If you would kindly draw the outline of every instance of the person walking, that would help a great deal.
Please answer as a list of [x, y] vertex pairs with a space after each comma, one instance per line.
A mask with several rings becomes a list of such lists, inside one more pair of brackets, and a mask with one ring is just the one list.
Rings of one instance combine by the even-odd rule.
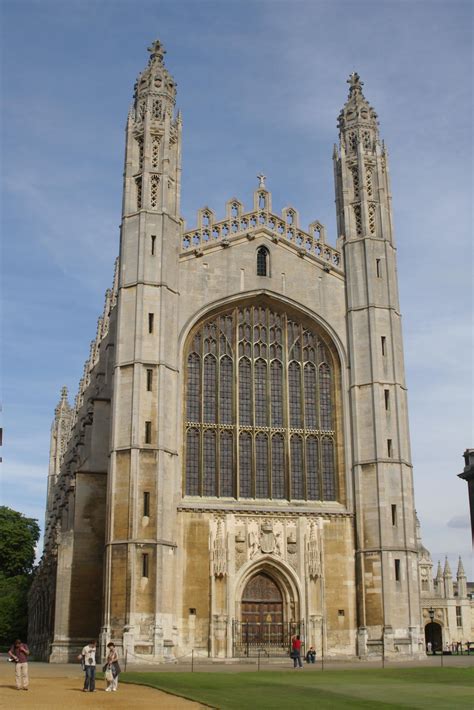
[[28, 670], [28, 657], [30, 653], [28, 646], [19, 639], [17, 639], [8, 651], [8, 655], [11, 660], [15, 662], [15, 677], [17, 690], [28, 690], [29, 683]]
[[90, 641], [89, 644], [83, 647], [82, 651], [78, 658], [82, 663], [83, 669], [85, 672], [84, 686], [83, 691], [95, 692], [95, 683], [96, 661], [96, 641]]
[[107, 643], [108, 652], [105, 667], [104, 665], [106, 679], [108, 684], [106, 688], [106, 692], [117, 691], [118, 685], [118, 677], [121, 671], [121, 669], [118, 660], [118, 656], [114, 642]]
[[292, 653], [291, 653], [293, 660], [294, 665], [294, 669], [303, 667], [301, 659], [301, 644], [300, 635], [295, 635], [292, 640]]

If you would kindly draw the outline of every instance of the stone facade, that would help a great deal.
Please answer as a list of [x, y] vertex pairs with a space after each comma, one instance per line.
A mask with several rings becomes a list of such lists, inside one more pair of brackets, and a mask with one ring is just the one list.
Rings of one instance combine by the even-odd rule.
[[[455, 579], [452, 574], [448, 559], [446, 558], [443, 566], [438, 562], [435, 576], [433, 576], [433, 562], [430, 552], [422, 545], [420, 527], [418, 522], [417, 532], [422, 619], [425, 631], [425, 640], [426, 644], [430, 643], [432, 652], [443, 650], [456, 651], [459, 643], [464, 653], [468, 641], [474, 645], [474, 601], [472, 591], [468, 589], [467, 579], [462, 561], [460, 556]], [[430, 618], [430, 611], [434, 619]]]
[[221, 220], [208, 206], [199, 211], [196, 228], [187, 230], [180, 214], [181, 116], [175, 113], [176, 84], [163, 63], [164, 49], [155, 41], [147, 68], [139, 75], [127, 124], [120, 257], [74, 407], [70, 409], [64, 392], [53, 423], [44, 553], [30, 597], [31, 621], [29, 642], [37, 655], [55, 661], [71, 659], [88, 639], [100, 637], [102, 649], [111, 638], [130, 660], [180, 657], [193, 650], [213, 658], [230, 658], [263, 649], [270, 653], [287, 653], [289, 635], [297, 632], [327, 655], [369, 657], [384, 650], [388, 657], [414, 657], [423, 652], [417, 547], [404, 366], [387, 153], [379, 138], [376, 114], [365, 99], [358, 74], [351, 74], [349, 96], [339, 116], [339, 144], [333, 148], [338, 232], [337, 247], [328, 245], [324, 226], [316, 220], [304, 231], [296, 209], [288, 205], [279, 215], [272, 210], [272, 197], [261, 174], [250, 211], [232, 197]]

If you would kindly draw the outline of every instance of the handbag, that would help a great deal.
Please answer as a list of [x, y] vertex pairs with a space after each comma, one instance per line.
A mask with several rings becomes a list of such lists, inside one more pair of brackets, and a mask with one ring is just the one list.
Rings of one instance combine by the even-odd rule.
[[105, 679], [110, 682], [114, 679], [114, 676], [111, 668], [107, 668], [106, 672], [105, 673]]

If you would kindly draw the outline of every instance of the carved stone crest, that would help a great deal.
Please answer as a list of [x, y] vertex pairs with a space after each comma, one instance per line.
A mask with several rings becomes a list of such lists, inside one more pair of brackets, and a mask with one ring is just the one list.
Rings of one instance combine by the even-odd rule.
[[264, 554], [275, 554], [281, 556], [282, 554], [282, 536], [280, 530], [276, 530], [271, 522], [266, 521], [261, 524], [260, 528], [250, 530], [249, 535], [249, 549], [251, 559], [260, 551]]

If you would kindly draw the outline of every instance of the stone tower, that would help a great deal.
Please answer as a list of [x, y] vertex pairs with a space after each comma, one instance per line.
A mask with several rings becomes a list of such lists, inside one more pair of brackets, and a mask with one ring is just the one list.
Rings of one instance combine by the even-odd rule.
[[384, 638], [385, 650], [393, 647], [393, 636], [403, 636], [417, 642], [415, 638], [420, 619], [414, 503], [402, 337], [387, 151], [380, 143], [376, 113], [364, 97], [359, 76], [354, 72], [348, 81], [350, 85], [349, 96], [339, 116], [340, 143], [334, 154], [338, 235], [342, 242], [346, 275], [346, 318], [350, 373], [349, 395], [352, 425], [353, 459], [352, 469], [356, 520], [359, 633], [359, 652], [363, 655], [366, 644]]
[[120, 244], [116, 358], [115, 362], [110, 464], [108, 485], [105, 572], [105, 600], [103, 640], [124, 632], [124, 645], [147, 627], [143, 650], [159, 656], [164, 618], [168, 619], [168, 636], [171, 632], [175, 540], [176, 458], [175, 431], [168, 426], [176, 406], [178, 362], [177, 358], [178, 248], [181, 223], [179, 215], [181, 156], [181, 120], [174, 115], [176, 84], [163, 64], [164, 48], [157, 40], [151, 45], [149, 65], [139, 76], [135, 86], [134, 103], [127, 119], [123, 208]]

